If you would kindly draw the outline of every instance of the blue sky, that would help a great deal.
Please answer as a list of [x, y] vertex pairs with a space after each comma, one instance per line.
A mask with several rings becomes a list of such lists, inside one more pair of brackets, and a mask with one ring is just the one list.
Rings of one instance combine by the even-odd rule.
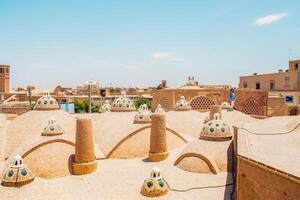
[[60, 0], [37, 1], [29, 0], [0, 0], [0, 63], [11, 65], [11, 83], [14, 88], [20, 85], [34, 84], [39, 88], [51, 88], [57, 85], [68, 86], [74, 86], [79, 85], [88, 80], [95, 80], [107, 86], [155, 86], [163, 79], [167, 79], [170, 86], [183, 84], [190, 75], [194, 76], [201, 84], [237, 84], [240, 75], [270, 72], [287, 67], [290, 48], [292, 59], [300, 58], [300, 1], [231, 1], [169, 0], [105, 0], [92, 1]]

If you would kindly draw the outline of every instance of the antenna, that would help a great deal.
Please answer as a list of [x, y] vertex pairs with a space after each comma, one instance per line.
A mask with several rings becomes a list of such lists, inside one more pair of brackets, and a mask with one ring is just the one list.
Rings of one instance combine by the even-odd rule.
[[289, 48], [289, 62], [291, 59], [291, 48]]

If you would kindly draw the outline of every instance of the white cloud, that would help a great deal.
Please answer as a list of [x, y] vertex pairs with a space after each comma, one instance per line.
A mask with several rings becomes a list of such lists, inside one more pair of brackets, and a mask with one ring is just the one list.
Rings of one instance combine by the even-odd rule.
[[283, 18], [289, 15], [287, 14], [289, 13], [281, 13], [277, 14], [274, 14], [263, 17], [256, 20], [255, 23], [257, 25], [265, 25], [270, 24], [274, 22], [278, 21]]
[[152, 59], [159, 61], [171, 61], [176, 62], [183, 61], [183, 58], [181, 58], [177, 56], [173, 53], [169, 52], [157, 52], [155, 53], [154, 53], [151, 55]]

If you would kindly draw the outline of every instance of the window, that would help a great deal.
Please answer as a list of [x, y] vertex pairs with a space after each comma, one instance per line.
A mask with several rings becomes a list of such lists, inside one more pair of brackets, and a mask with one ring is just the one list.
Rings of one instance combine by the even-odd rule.
[[247, 82], [244, 82], [243, 87], [246, 88], [247, 88]]
[[0, 73], [4, 73], [4, 69], [2, 68], [0, 68]]
[[100, 90], [100, 94], [102, 97], [106, 97], [106, 91], [104, 90]]
[[294, 66], [294, 70], [297, 71], [298, 71], [298, 63], [295, 63]]
[[284, 78], [284, 88], [287, 89], [289, 88], [290, 76], [289, 78], [288, 76]]
[[256, 89], [259, 90], [260, 88], [260, 83], [258, 82], [256, 82]]
[[294, 101], [294, 100], [293, 96], [286, 96], [285, 99], [286, 103], [293, 103]]
[[270, 82], [270, 90], [275, 90], [275, 82], [276, 81], [272, 80]]

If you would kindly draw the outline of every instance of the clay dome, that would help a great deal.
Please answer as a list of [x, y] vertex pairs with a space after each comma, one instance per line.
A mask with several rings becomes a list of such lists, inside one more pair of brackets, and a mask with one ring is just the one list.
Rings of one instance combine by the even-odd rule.
[[22, 157], [18, 155], [14, 157], [14, 163], [7, 169], [3, 175], [2, 180], [2, 185], [10, 187], [16, 187], [24, 185], [29, 183], [33, 181], [35, 176], [33, 174], [24, 163]]
[[152, 112], [148, 110], [148, 106], [146, 104], [142, 104], [138, 110], [138, 112], [135, 116], [134, 119], [134, 123], [137, 124], [151, 123], [151, 118]]
[[[30, 111], [23, 114], [18, 117], [14, 120], [9, 123], [7, 127], [6, 142], [2, 147], [3, 151], [0, 151], [0, 159], [3, 159], [12, 155], [15, 150], [25, 145], [34, 141], [38, 138], [45, 140], [48, 138], [41, 136], [41, 133], [44, 129], [47, 124], [47, 122], [51, 117], [55, 117], [55, 118], [61, 127], [64, 131], [64, 135], [74, 135], [75, 131], [75, 117], [67, 112], [60, 110], [39, 111]], [[28, 162], [28, 166], [30, 166]]]
[[130, 98], [126, 97], [126, 93], [123, 91], [121, 94], [121, 96], [119, 98], [115, 99], [113, 103], [112, 104], [111, 111], [118, 112], [134, 111], [136, 110], [133, 102]]
[[165, 111], [162, 107], [161, 104], [158, 104], [156, 110], [155, 108], [155, 113], [165, 113]]
[[164, 180], [161, 176], [161, 174], [159, 168], [155, 167], [154, 167], [151, 172], [150, 178], [146, 179], [143, 184], [141, 190], [141, 194], [148, 197], [157, 197], [162, 196], [168, 193], [169, 188]]
[[51, 136], [62, 135], [64, 132], [60, 126], [56, 123], [56, 119], [52, 117], [50, 118], [49, 118], [47, 126], [46, 126], [42, 132], [42, 136]]
[[42, 97], [38, 99], [34, 108], [36, 110], [57, 110], [59, 109], [59, 105], [56, 100], [52, 97], [48, 91], [46, 91]]
[[221, 105], [221, 109], [231, 109], [232, 108], [230, 104], [227, 102], [223, 102]]
[[201, 133], [200, 138], [200, 139], [207, 140], [220, 141], [229, 140], [232, 138], [232, 134], [231, 129], [225, 122], [220, 119], [220, 115], [217, 113], [216, 113], [213, 120], [207, 122], [204, 126]]
[[107, 112], [111, 110], [111, 106], [109, 102], [109, 100], [105, 100], [104, 104], [100, 107], [99, 111], [100, 113]]
[[186, 101], [184, 96], [181, 96], [178, 101], [177, 101], [175, 106], [175, 110], [180, 111], [182, 111], [191, 110], [191, 106], [190, 106], [189, 102]]
[[31, 89], [29, 90], [35, 90], [35, 86], [31, 84], [30, 84], [26, 87], [29, 88]]

